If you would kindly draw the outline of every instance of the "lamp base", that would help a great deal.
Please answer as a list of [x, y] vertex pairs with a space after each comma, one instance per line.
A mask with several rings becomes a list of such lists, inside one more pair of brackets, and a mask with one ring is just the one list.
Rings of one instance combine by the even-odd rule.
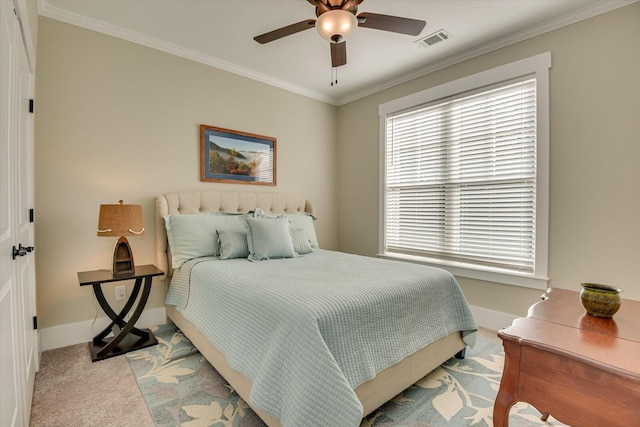
[[113, 264], [112, 272], [114, 276], [122, 277], [136, 274], [135, 273], [135, 267], [132, 250], [126, 237], [122, 236], [116, 243], [114, 251]]

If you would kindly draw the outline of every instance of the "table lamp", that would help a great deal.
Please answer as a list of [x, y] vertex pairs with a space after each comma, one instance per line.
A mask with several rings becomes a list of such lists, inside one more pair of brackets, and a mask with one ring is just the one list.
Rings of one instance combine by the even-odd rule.
[[132, 251], [126, 236], [144, 235], [144, 230], [142, 210], [141, 205], [136, 205], [124, 204], [121, 199], [118, 204], [106, 204], [100, 205], [100, 209], [97, 233], [98, 236], [111, 237], [119, 237], [115, 246], [113, 258], [113, 267], [112, 271], [113, 275], [121, 277], [135, 274], [135, 266]]

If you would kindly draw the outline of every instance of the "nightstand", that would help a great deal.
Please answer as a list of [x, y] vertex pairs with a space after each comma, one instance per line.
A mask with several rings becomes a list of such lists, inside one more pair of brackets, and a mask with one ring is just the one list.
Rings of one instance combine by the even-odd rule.
[[[93, 362], [157, 344], [157, 340], [149, 329], [139, 329], [134, 326], [140, 316], [149, 297], [153, 277], [162, 275], [165, 273], [153, 265], [136, 266], [133, 274], [126, 276], [112, 274], [111, 270], [98, 270], [82, 272], [77, 272], [80, 286], [92, 285], [96, 297], [102, 309], [112, 321], [108, 326], [95, 336], [89, 344], [91, 356]], [[116, 313], [107, 302], [102, 289], [102, 284], [135, 279], [134, 287], [128, 300], [120, 312]], [[135, 309], [129, 320], [125, 319], [135, 302], [142, 288], [142, 293]], [[106, 338], [109, 332], [113, 332], [113, 338]]]

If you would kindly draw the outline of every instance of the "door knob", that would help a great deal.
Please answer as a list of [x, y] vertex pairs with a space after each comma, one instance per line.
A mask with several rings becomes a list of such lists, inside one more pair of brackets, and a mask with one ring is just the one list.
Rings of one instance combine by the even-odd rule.
[[32, 252], [35, 248], [32, 246], [23, 247], [21, 243], [20, 243], [17, 248], [13, 245], [12, 252], [12, 258], [15, 260], [16, 257], [20, 256], [24, 256], [28, 253]]

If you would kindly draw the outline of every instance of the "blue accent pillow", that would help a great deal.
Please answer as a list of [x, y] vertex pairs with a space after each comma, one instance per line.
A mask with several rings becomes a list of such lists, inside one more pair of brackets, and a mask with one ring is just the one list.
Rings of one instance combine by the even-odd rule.
[[301, 212], [289, 214], [270, 214], [259, 208], [257, 208], [251, 212], [255, 218], [268, 218], [273, 219], [287, 217], [290, 222], [290, 227], [292, 230], [300, 228], [304, 229], [310, 241], [312, 248], [316, 249], [319, 248], [318, 240], [314, 226], [314, 222], [317, 218], [312, 214], [305, 212]]
[[249, 255], [249, 250], [247, 240], [247, 233], [242, 231], [224, 230], [217, 230], [217, 234], [220, 242], [220, 259], [224, 260], [238, 258], [247, 258]]
[[248, 226], [247, 240], [249, 249], [249, 254], [248, 259], [252, 261], [258, 261], [279, 258], [291, 258], [296, 256], [293, 246], [288, 218], [251, 218], [247, 217], [245, 220]]

